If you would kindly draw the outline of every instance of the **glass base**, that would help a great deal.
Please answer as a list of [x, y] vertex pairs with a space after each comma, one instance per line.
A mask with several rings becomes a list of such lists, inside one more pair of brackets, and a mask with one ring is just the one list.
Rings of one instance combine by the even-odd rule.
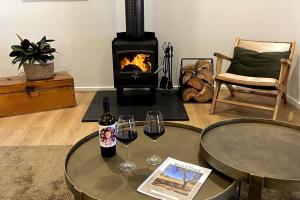
[[133, 162], [126, 161], [122, 163], [121, 163], [119, 167], [122, 171], [128, 172], [133, 170], [137, 167], [136, 166]]
[[148, 164], [153, 165], [157, 165], [161, 164], [162, 161], [160, 157], [156, 156], [151, 156], [147, 158], [146, 161]]

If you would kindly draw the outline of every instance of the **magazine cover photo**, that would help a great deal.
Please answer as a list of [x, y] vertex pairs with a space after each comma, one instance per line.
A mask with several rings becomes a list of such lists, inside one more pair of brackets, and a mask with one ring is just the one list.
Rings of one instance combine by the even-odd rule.
[[183, 195], [188, 196], [189, 194], [200, 179], [203, 174], [203, 173], [195, 171], [194, 171], [171, 164], [152, 182], [152, 185], [156, 186], [162, 189], [166, 189]]
[[189, 163], [188, 163], [171, 158], [167, 158], [150, 176], [150, 177], [141, 184], [137, 190], [142, 193], [159, 199], [170, 200], [191, 200], [196, 194], [200, 188], [211, 172], [211, 169], [206, 168], [202, 167]]

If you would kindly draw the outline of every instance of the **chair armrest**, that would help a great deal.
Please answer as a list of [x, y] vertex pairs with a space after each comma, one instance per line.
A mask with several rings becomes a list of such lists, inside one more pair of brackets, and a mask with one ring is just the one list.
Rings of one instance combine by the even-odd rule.
[[231, 58], [220, 53], [214, 53], [214, 57], [215, 56], [217, 57], [216, 70], [215, 76], [219, 75], [221, 72], [222, 64], [223, 60], [227, 60], [229, 61], [233, 60]]
[[229, 57], [220, 53], [215, 52], [214, 55], [214, 56], [219, 57], [226, 60], [230, 61], [233, 59]]
[[283, 64], [289, 66], [293, 65], [292, 64], [291, 60], [287, 59], [282, 59], [280, 60], [281, 64]]
[[279, 78], [279, 84], [281, 87], [281, 89], [286, 86], [288, 77], [289, 77], [289, 74], [290, 68], [292, 64], [291, 60], [287, 59], [281, 59], [280, 62], [281, 62], [281, 66]]

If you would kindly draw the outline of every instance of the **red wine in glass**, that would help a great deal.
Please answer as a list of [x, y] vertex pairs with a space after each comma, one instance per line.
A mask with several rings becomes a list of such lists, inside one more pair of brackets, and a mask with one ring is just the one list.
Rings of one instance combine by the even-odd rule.
[[128, 148], [130, 143], [134, 141], [137, 137], [138, 136], [134, 119], [132, 115], [120, 115], [118, 119], [116, 135], [117, 140], [126, 145], [127, 153], [127, 157], [126, 161], [120, 164], [119, 168], [123, 171], [131, 171], [135, 169], [136, 167], [136, 165], [132, 162], [129, 161], [129, 152]]
[[144, 134], [151, 138], [153, 141], [154, 146], [154, 150], [153, 155], [147, 158], [146, 161], [148, 164], [153, 165], [157, 165], [161, 163], [162, 161], [160, 157], [156, 156], [156, 140], [165, 133], [165, 130], [162, 116], [161, 112], [157, 111], [148, 111], [146, 117], [144, 128]]
[[144, 127], [144, 131], [145, 135], [146, 135], [152, 139], [152, 140], [156, 140], [165, 133], [165, 132], [164, 128], [160, 129], [158, 127], [154, 127], [145, 125]]
[[138, 136], [138, 135], [137, 131], [128, 130], [125, 130], [117, 132], [116, 136], [117, 140], [126, 145], [128, 145], [135, 140]]

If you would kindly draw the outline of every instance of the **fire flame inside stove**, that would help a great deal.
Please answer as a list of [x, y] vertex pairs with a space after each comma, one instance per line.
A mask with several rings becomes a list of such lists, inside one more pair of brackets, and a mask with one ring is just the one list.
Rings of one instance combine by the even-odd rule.
[[135, 54], [137, 55], [132, 58], [134, 59], [127, 58], [129, 57], [124, 57], [120, 62], [121, 70], [126, 71], [140, 70], [143, 72], [151, 72], [151, 68], [150, 55], [148, 54]]

